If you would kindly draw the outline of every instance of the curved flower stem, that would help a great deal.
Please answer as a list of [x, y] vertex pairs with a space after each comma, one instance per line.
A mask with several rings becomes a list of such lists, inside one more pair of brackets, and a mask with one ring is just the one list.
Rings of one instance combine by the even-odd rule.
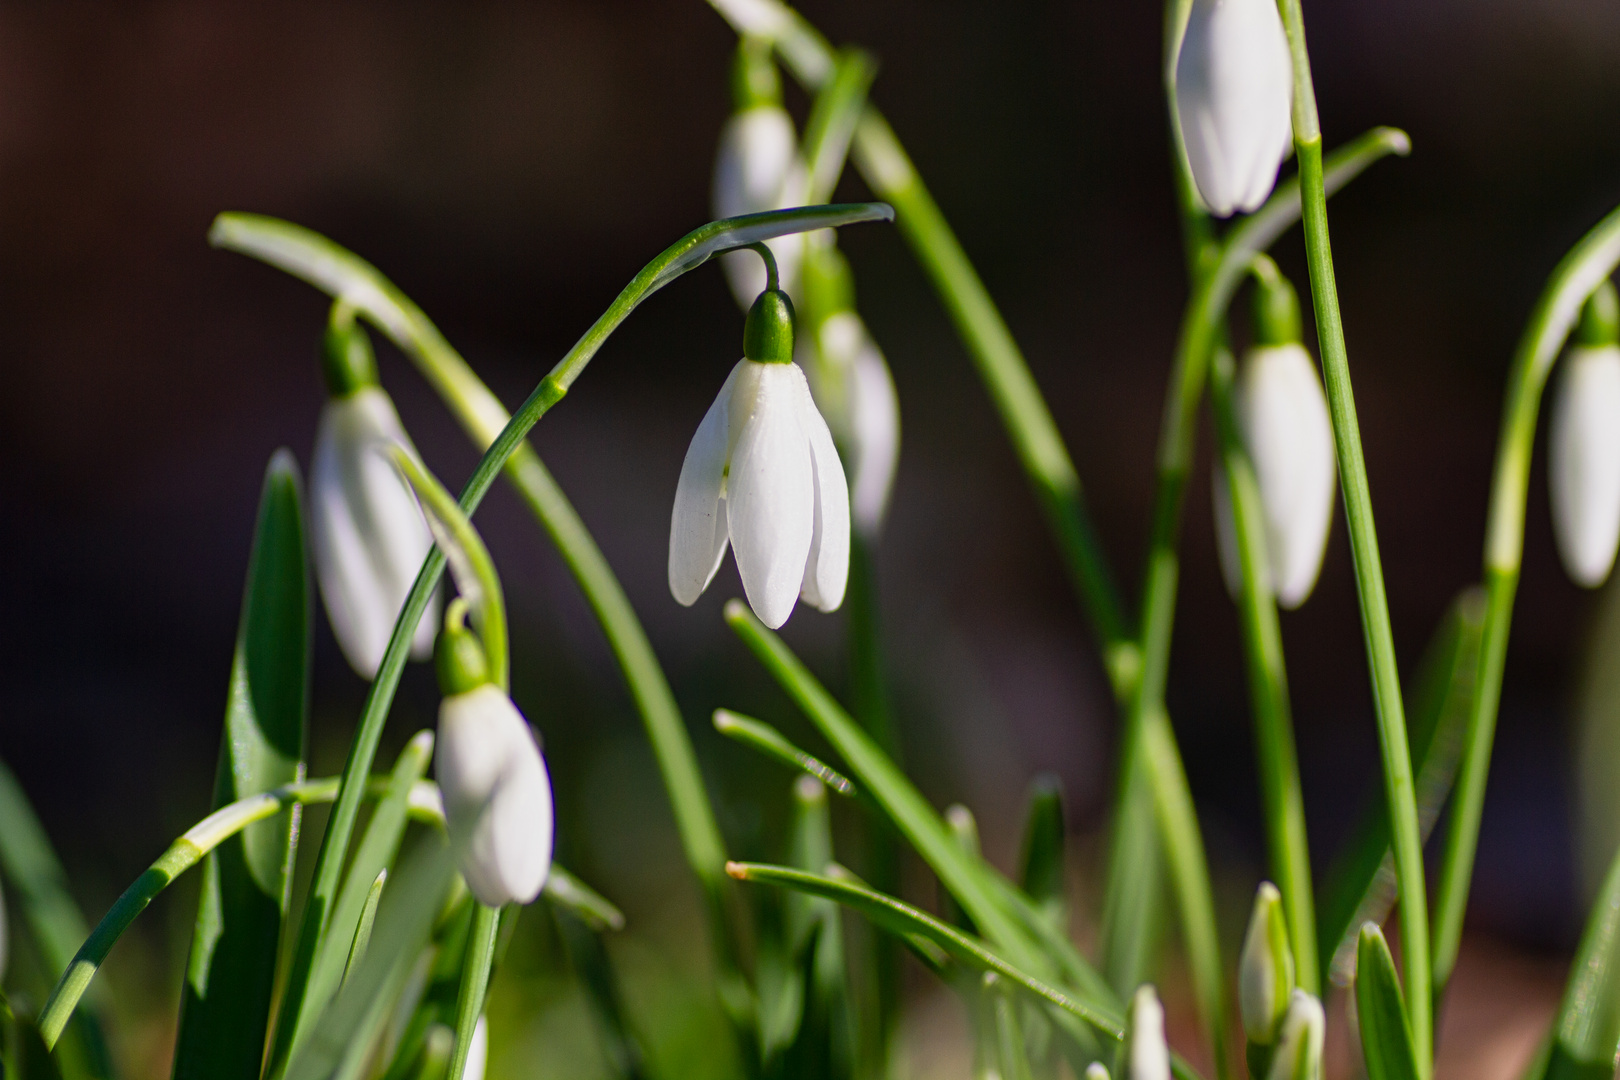
[[1306, 826], [1277, 606], [1269, 578], [1265, 527], [1258, 480], [1242, 440], [1233, 397], [1234, 367], [1231, 354], [1222, 348], [1212, 364], [1211, 394], [1223, 474], [1229, 495], [1242, 572], [1241, 618], [1255, 725], [1270, 863], [1283, 899], [1298, 985], [1312, 994], [1320, 994], [1314, 903]]
[[455, 1041], [445, 1080], [462, 1080], [476, 1026], [483, 1009], [492, 965], [501, 913], [499, 908], [478, 903], [475, 908], [456, 1005], [455, 1024]]
[[1535, 307], [1514, 356], [1507, 389], [1489, 505], [1484, 569], [1488, 598], [1473, 706], [1465, 732], [1460, 766], [1436, 894], [1433, 964], [1435, 1000], [1440, 1000], [1455, 963], [1473, 868], [1500, 694], [1513, 605], [1521, 565], [1529, 473], [1541, 396], [1555, 359], [1576, 322], [1582, 304], [1620, 262], [1620, 208], [1601, 220], [1557, 265]]
[[1303, 221], [1313, 304], [1336, 444], [1344, 506], [1348, 524], [1377, 717], [1400, 900], [1400, 915], [1406, 1002], [1416, 1054], [1425, 1077], [1432, 1073], [1433, 1034], [1426, 887], [1410, 754], [1383, 574], [1338, 302], [1328, 228], [1320, 132], [1299, 0], [1284, 0], [1280, 5], [1293, 61], [1295, 91], [1294, 128], [1303, 198]]
[[[248, 797], [216, 810], [177, 839], [118, 899], [80, 947], [40, 1013], [38, 1026], [48, 1048], [54, 1045], [97, 971], [123, 932], [162, 890], [224, 841], [252, 824], [272, 817], [291, 806], [333, 802], [340, 787], [337, 777], [302, 781]], [[407, 809], [414, 818], [443, 826], [444, 816], [437, 785], [423, 780], [413, 785]], [[369, 780], [363, 794], [379, 797], [387, 788], [386, 776]]]
[[[308, 229], [261, 215], [229, 213], [216, 218], [209, 241], [268, 262], [353, 305], [412, 358], [485, 452], [458, 501], [470, 516], [503, 468], [540, 518], [582, 585], [616, 653], [642, 715], [669, 794], [688, 861], [705, 887], [722, 962], [722, 992], [734, 1017], [746, 1012], [746, 990], [726, 949], [724, 844], [677, 706], [630, 604], [573, 508], [524, 439], [529, 429], [564, 395], [613, 331], [651, 294], [715, 254], [782, 235], [875, 220], [892, 220], [893, 210], [879, 203], [780, 210], [713, 222], [688, 234], [645, 266], [511, 417], [420, 309], [369, 263]], [[369, 770], [406, 657], [410, 635], [445, 565], [442, 552], [431, 551], [405, 604], [365, 704], [318, 860], [279, 1023], [296, 1025], [309, 968], [322, 940], [358, 809], [358, 780]], [[279, 1032], [272, 1073], [288, 1053]]]

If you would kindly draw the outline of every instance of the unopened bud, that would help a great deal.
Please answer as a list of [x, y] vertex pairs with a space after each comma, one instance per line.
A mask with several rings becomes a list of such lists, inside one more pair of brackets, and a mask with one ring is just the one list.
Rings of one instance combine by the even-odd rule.
[[1169, 1051], [1165, 1036], [1163, 1008], [1152, 986], [1145, 984], [1137, 989], [1131, 1004], [1128, 1036], [1128, 1073], [1130, 1080], [1171, 1080]]
[[1563, 360], [1553, 412], [1549, 445], [1550, 491], [1557, 546], [1567, 573], [1579, 585], [1590, 588], [1601, 584], [1609, 576], [1620, 541], [1620, 367], [1615, 288], [1606, 280], [1586, 303], [1576, 335], [1577, 344]]
[[1292, 992], [1265, 1080], [1321, 1080], [1325, 1025], [1325, 1014], [1320, 1000], [1305, 991], [1297, 989]]
[[1257, 892], [1240, 959], [1239, 987], [1240, 1009], [1245, 1032], [1251, 1043], [1267, 1046], [1277, 1041], [1279, 1027], [1288, 1011], [1295, 980], [1294, 966], [1280, 894], [1274, 885], [1263, 881]]

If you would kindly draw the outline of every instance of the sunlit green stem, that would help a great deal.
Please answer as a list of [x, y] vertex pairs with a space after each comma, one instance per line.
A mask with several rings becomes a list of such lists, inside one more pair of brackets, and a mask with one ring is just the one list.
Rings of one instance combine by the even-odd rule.
[[500, 908], [479, 904], [474, 909], [473, 921], [456, 1006], [455, 1041], [445, 1080], [462, 1080], [474, 1032], [483, 1008], [492, 964], [500, 918]]
[[1281, 7], [1293, 59], [1295, 91], [1294, 127], [1303, 201], [1303, 221], [1312, 298], [1337, 451], [1340, 479], [1356, 577], [1377, 718], [1400, 898], [1400, 916], [1406, 1000], [1416, 1054], [1426, 1077], [1432, 1070], [1433, 1043], [1426, 888], [1409, 745], [1384, 582], [1340, 313], [1329, 237], [1320, 133], [1299, 0], [1283, 0]]
[[1248, 679], [1256, 727], [1255, 732], [1270, 865], [1283, 900], [1298, 986], [1313, 994], [1320, 994], [1313, 892], [1305, 820], [1280, 628], [1269, 572], [1263, 508], [1257, 478], [1242, 439], [1233, 396], [1233, 357], [1223, 349], [1217, 353], [1212, 368], [1211, 387], [1220, 457], [1229, 496], [1242, 573], [1241, 614]]
[[[231, 836], [257, 822], [270, 818], [291, 806], [332, 802], [339, 792], [338, 778], [302, 781], [245, 798], [215, 811], [176, 840], [119, 898], [82, 944], [41, 1012], [38, 1026], [48, 1046], [53, 1046], [102, 963], [123, 932], [165, 887]], [[443, 826], [442, 802], [436, 785], [422, 780], [413, 787], [408, 805], [411, 816]], [[374, 778], [365, 787], [364, 794], [381, 795], [387, 788], [387, 778]]]
[[1620, 212], [1619, 208], [1605, 217], [1558, 263], [1532, 314], [1513, 360], [1503, 412], [1488, 515], [1484, 565], [1488, 601], [1473, 709], [1467, 726], [1436, 897], [1433, 967], [1436, 1000], [1443, 993], [1456, 959], [1473, 868], [1500, 695], [1514, 599], [1521, 566], [1529, 473], [1541, 396], [1555, 360], [1575, 324], [1582, 304], [1620, 262]]
[[[414, 359], [485, 451], [458, 502], [471, 516], [503, 467], [540, 517], [583, 586], [615, 650], [641, 711], [670, 795], [686, 855], [712, 900], [722, 896], [724, 847], [684, 725], [643, 631], [606, 563], [559, 488], [524, 439], [529, 429], [564, 395], [613, 331], [651, 294], [715, 254], [787, 234], [892, 217], [892, 210], [879, 204], [799, 208], [710, 223], [688, 234], [644, 267], [511, 417], [416, 305], [369, 263], [308, 229], [259, 215], [221, 214], [210, 231], [210, 242], [266, 261], [353, 305]], [[282, 1007], [281, 1030], [296, 1030], [310, 967], [321, 945], [359, 807], [359, 780], [369, 771], [407, 654], [411, 634], [444, 568], [444, 554], [432, 550], [406, 601], [367, 698], [345, 768], [344, 781], [322, 843]], [[725, 912], [712, 910], [719, 941], [724, 943]], [[275, 1060], [284, 1062], [289, 1049], [278, 1032]]]

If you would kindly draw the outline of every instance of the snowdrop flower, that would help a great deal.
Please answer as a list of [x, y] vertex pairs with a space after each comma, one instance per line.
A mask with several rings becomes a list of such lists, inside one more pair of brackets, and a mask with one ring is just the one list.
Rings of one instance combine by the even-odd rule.
[[545, 763], [527, 722], [504, 691], [490, 681], [487, 659], [475, 635], [463, 623], [465, 606], [458, 600], [451, 605], [438, 645], [437, 664], [441, 693], [435, 772], [443, 797], [450, 834], [466, 837], [459, 867], [470, 891], [482, 903], [492, 907], [514, 902], [527, 904], [537, 897], [550, 871], [554, 830], [552, 789]]
[[[320, 419], [313, 456], [310, 492], [314, 559], [322, 596], [334, 633], [350, 665], [364, 678], [374, 678], [403, 604], [433, 541], [412, 492], [378, 446], [394, 441], [415, 453], [388, 395], [379, 387], [369, 341], [350, 313], [336, 308], [323, 353], [323, 366], [330, 395]], [[437, 603], [431, 603], [414, 632], [411, 657], [422, 660], [431, 655], [437, 620]]]
[[1258, 889], [1240, 956], [1239, 993], [1241, 1018], [1249, 1042], [1268, 1046], [1275, 1042], [1294, 988], [1294, 968], [1280, 894], [1273, 884], [1264, 881]]
[[1567, 573], [1579, 586], [1596, 588], [1609, 576], [1620, 540], [1620, 343], [1620, 304], [1613, 285], [1606, 281], [1585, 305], [1576, 345], [1565, 358], [1553, 412], [1549, 451], [1551, 501], [1558, 549]]
[[[1297, 297], [1285, 279], [1277, 276], [1262, 281], [1257, 297], [1257, 345], [1246, 352], [1236, 380], [1235, 403], [1244, 441], [1256, 475], [1264, 515], [1271, 584], [1280, 606], [1295, 609], [1309, 597], [1319, 575], [1331, 523], [1336, 482], [1336, 457], [1329, 409], [1315, 365], [1300, 340]], [[1216, 477], [1217, 536], [1228, 589], [1236, 596], [1241, 582], [1235, 532], [1223, 476]]]
[[843, 601], [849, 562], [849, 498], [844, 472], [827, 424], [814, 404], [803, 371], [792, 362], [793, 310], [788, 295], [774, 287], [762, 293], [748, 315], [744, 338], [744, 358], [735, 366], [695, 433], [682, 467], [673, 507], [668, 570], [671, 593], [682, 606], [694, 603], [715, 575], [730, 542], [748, 602], [762, 622], [774, 629], [785, 623], [800, 596], [821, 611], [834, 611]]
[[[719, 219], [801, 205], [808, 191], [808, 173], [799, 155], [793, 121], [781, 104], [780, 80], [767, 42], [745, 38], [739, 45], [733, 73], [733, 93], [737, 110], [722, 130], [713, 183], [713, 211]], [[760, 262], [745, 250], [724, 254], [721, 261], [739, 306], [747, 310], [766, 285], [766, 276]], [[805, 242], [800, 233], [767, 241], [778, 263], [783, 290], [793, 291]]]
[[1138, 988], [1132, 1000], [1129, 1017], [1127, 1074], [1130, 1080], [1171, 1080], [1169, 1053], [1164, 1030], [1164, 1012], [1153, 986], [1145, 984]]
[[1265, 1080], [1320, 1080], [1325, 1036], [1325, 1013], [1320, 1000], [1306, 991], [1295, 989], [1291, 994]]
[[1279, 165], [1291, 146], [1292, 66], [1285, 32], [1274, 0], [1194, 0], [1176, 66], [1176, 108], [1188, 161], [1198, 192], [1211, 212], [1220, 217], [1256, 210], [1273, 190]]
[[851, 515], [855, 528], [868, 538], [876, 537], [885, 514], [895, 475], [899, 449], [899, 406], [893, 380], [882, 353], [854, 309], [852, 279], [846, 260], [832, 244], [816, 244], [805, 263], [805, 293], [810, 310], [810, 333], [805, 336], [806, 369], [812, 394], [850, 468]]

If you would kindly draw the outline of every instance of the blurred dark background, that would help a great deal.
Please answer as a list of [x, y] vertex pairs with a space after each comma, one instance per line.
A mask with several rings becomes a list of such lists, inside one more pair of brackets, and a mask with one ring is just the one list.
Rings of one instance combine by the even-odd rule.
[[[263, 465], [284, 444], [306, 463], [322, 398], [314, 357], [326, 303], [304, 285], [203, 242], [212, 215], [228, 208], [278, 214], [320, 230], [371, 259], [419, 302], [509, 404], [518, 402], [647, 258], [705, 219], [715, 136], [726, 115], [731, 31], [700, 1], [526, 4], [0, 4], [0, 438], [0, 752], [32, 795], [93, 914], [207, 807], [233, 633]], [[1409, 671], [1453, 594], [1477, 578], [1489, 471], [1507, 362], [1525, 316], [1555, 260], [1620, 194], [1620, 9], [1604, 0], [1317, 0], [1306, 10], [1328, 146], [1383, 122], [1411, 132], [1414, 154], [1379, 164], [1332, 203], [1335, 256], [1399, 651]], [[883, 63], [875, 93], [1001, 305], [1070, 443], [1126, 590], [1135, 596], [1164, 381], [1184, 294], [1159, 81], [1161, 11], [1156, 4], [806, 1], [804, 12], [836, 41], [867, 45]], [[1058, 772], [1082, 847], [1099, 833], [1107, 804], [1115, 718], [1095, 651], [1005, 438], [937, 302], [892, 227], [847, 229], [863, 313], [890, 358], [905, 416], [901, 469], [879, 570], [908, 764], [932, 799], [971, 805], [995, 859], [1011, 858], [1025, 784], [1038, 771]], [[708, 711], [729, 704], [805, 731], [722, 624], [718, 606], [739, 590], [730, 564], [695, 610], [679, 609], [663, 584], [669, 507], [686, 442], [738, 352], [741, 320], [717, 269], [702, 269], [645, 304], [533, 437], [619, 572], [674, 682], [739, 852], [766, 851], [786, 780], [712, 735]], [[499, 487], [480, 514], [515, 607], [515, 695], [544, 736], [559, 795], [559, 851], [645, 923], [684, 917], [691, 893], [649, 753], [606, 647], [564, 567], [517, 502]], [[1579, 926], [1568, 700], [1591, 599], [1566, 582], [1553, 553], [1540, 454], [1472, 915], [1472, 926], [1531, 950], [1567, 951]], [[1170, 703], [1214, 858], [1239, 913], [1264, 861], [1236, 621], [1215, 567], [1205, 449], [1189, 503]], [[1377, 749], [1342, 519], [1315, 597], [1284, 623], [1310, 823], [1320, 870], [1374, 777]], [[476, 457], [416, 373], [383, 347], [383, 378], [430, 464], [455, 487]], [[315, 669], [315, 773], [338, 769], [364, 689], [343, 663], [321, 616]], [[842, 679], [842, 620], [801, 609], [786, 635], [835, 686]], [[432, 719], [436, 698], [426, 671], [410, 672], [383, 754]], [[147, 957], [183, 953], [190, 913], [184, 909], [127, 948]], [[1306, 280], [1297, 230], [1275, 252], [1301, 288]]]

